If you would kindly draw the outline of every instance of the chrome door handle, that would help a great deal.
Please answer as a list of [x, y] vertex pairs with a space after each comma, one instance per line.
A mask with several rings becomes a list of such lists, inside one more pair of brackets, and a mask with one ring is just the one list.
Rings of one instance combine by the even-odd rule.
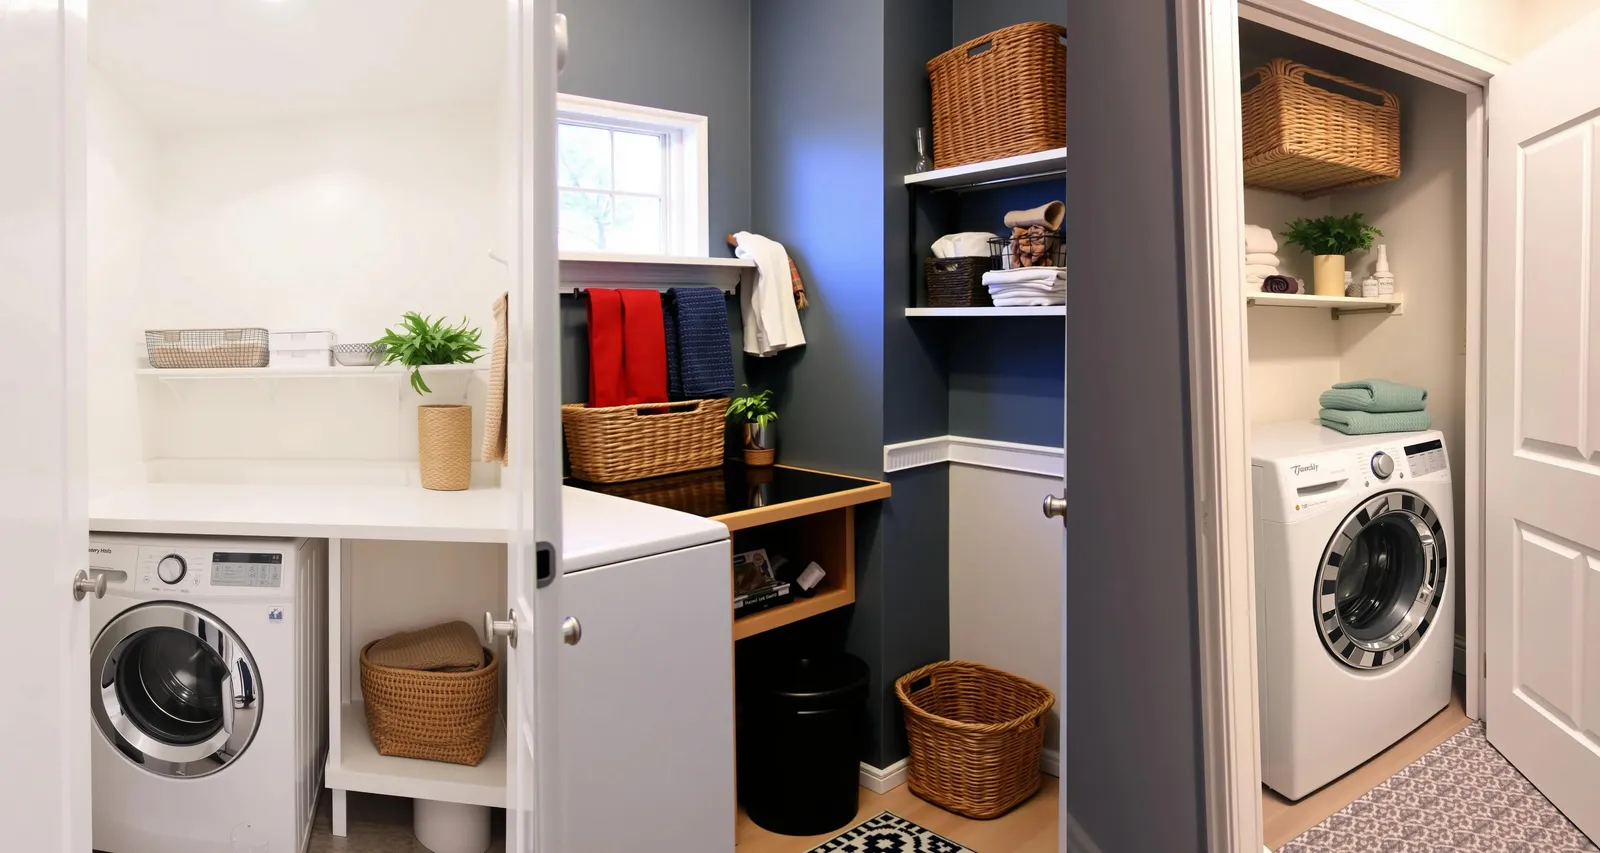
[[496, 638], [504, 638], [511, 647], [517, 647], [517, 630], [514, 610], [508, 610], [508, 620], [495, 620], [490, 612], [484, 612], [484, 636], [492, 644]]
[[1067, 500], [1063, 497], [1058, 497], [1054, 495], [1047, 495], [1043, 501], [1042, 509], [1043, 513], [1046, 518], [1061, 518], [1065, 520], [1067, 513]]
[[582, 635], [582, 629], [581, 624], [577, 618], [569, 616], [564, 619], [562, 623], [562, 629], [563, 641], [568, 645], [576, 645], [581, 641]]
[[75, 576], [73, 584], [73, 596], [75, 601], [82, 601], [88, 593], [93, 593], [96, 599], [102, 599], [107, 589], [107, 580], [104, 573], [98, 573], [91, 576], [86, 570], [80, 570]]

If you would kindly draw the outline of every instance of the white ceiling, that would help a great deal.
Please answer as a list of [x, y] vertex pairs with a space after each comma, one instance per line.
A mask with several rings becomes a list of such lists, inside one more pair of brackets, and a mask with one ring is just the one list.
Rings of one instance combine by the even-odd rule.
[[494, 98], [502, 82], [507, 40], [505, 0], [96, 0], [89, 4], [89, 59], [104, 79], [158, 127], [187, 127], [289, 120], [352, 111], [391, 110]]

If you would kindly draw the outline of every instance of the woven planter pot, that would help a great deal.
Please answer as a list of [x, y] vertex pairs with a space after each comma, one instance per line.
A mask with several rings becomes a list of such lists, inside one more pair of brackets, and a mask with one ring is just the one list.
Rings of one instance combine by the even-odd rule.
[[467, 490], [471, 480], [471, 443], [472, 411], [470, 405], [451, 405], [426, 405], [418, 407], [418, 447], [421, 481], [424, 488], [432, 490]]
[[499, 705], [499, 661], [491, 650], [484, 649], [485, 666], [471, 672], [438, 672], [391, 668], [370, 663], [367, 652], [376, 641], [362, 648], [360, 659], [360, 677], [370, 737], [381, 755], [433, 760], [474, 766], [481, 762], [492, 742]]

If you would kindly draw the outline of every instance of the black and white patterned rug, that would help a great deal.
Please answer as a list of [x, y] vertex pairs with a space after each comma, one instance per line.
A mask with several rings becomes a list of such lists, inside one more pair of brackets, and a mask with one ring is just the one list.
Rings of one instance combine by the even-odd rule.
[[1462, 851], [1466, 853], [1596, 853], [1600, 851], [1487, 741], [1481, 721], [1469, 726], [1350, 805], [1281, 848], [1279, 853], [1434, 853], [1438, 851]]
[[886, 811], [813, 849], [810, 853], [976, 853], [936, 834], [912, 822]]

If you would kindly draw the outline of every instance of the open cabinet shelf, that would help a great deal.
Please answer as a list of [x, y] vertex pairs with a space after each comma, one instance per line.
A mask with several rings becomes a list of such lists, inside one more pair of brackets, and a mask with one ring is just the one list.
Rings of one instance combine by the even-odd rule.
[[906, 175], [903, 182], [908, 186], [918, 186], [938, 190], [958, 189], [1002, 182], [1012, 183], [1050, 178], [1065, 174], [1068, 150], [1064, 147], [1050, 150]]
[[986, 307], [919, 307], [907, 308], [905, 313], [906, 317], [935, 317], [958, 318], [987, 317], [1064, 317], [1066, 313], [1066, 305], [1052, 306]]
[[503, 720], [497, 718], [494, 737], [487, 755], [475, 766], [380, 755], [368, 734], [363, 702], [353, 701], [340, 706], [340, 748], [336, 756], [331, 752], [326, 769], [326, 786], [338, 790], [423, 799], [444, 802], [502, 808], [506, 806], [507, 752]]
[[1246, 304], [1255, 306], [1331, 309], [1335, 318], [1349, 314], [1387, 314], [1398, 315], [1403, 313], [1403, 301], [1400, 296], [1381, 298], [1371, 298], [1336, 296], [1323, 296], [1307, 294], [1276, 294], [1261, 292], [1248, 292], [1245, 296]]
[[712, 286], [731, 293], [740, 284], [753, 282], [756, 268], [754, 261], [737, 258], [728, 258], [562, 251], [559, 276], [562, 292], [569, 292], [578, 287], [629, 287], [660, 288], [676, 286]]
[[[140, 368], [135, 370], [135, 375], [175, 379], [232, 379], [245, 378], [261, 380], [300, 378], [368, 378], [381, 377], [402, 378], [408, 376], [410, 369], [399, 365], [371, 366], [333, 366], [283, 368]], [[430, 365], [419, 368], [424, 377], [439, 374], [487, 373], [489, 366], [486, 362], [468, 364]]]
[[837, 588], [822, 592], [808, 599], [796, 598], [792, 602], [734, 620], [733, 634], [736, 641], [803, 620], [820, 614], [855, 603], [854, 589]]

